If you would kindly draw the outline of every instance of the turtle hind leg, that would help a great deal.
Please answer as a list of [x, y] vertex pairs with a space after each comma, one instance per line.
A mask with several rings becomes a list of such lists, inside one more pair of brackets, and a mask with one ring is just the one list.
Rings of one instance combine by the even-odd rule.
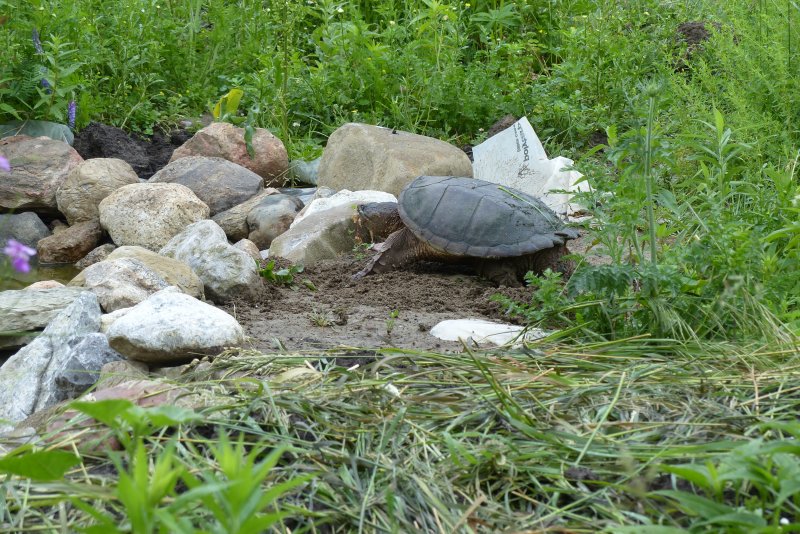
[[369, 274], [386, 272], [397, 269], [414, 262], [420, 258], [422, 251], [426, 248], [410, 230], [404, 228], [391, 233], [384, 242], [376, 246], [378, 252], [367, 264], [364, 268], [353, 276], [354, 281]]
[[567, 280], [574, 271], [575, 265], [572, 261], [563, 258], [570, 253], [566, 246], [562, 245], [530, 254], [517, 257], [497, 259], [488, 259], [478, 262], [477, 267], [478, 274], [499, 286], [517, 287], [525, 285], [525, 275], [530, 271], [537, 275], [541, 275], [548, 269], [562, 274], [562, 279]]

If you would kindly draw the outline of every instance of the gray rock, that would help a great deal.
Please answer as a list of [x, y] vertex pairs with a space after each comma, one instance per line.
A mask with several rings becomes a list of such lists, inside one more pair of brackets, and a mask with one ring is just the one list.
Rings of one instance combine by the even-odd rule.
[[255, 207], [265, 199], [271, 195], [278, 194], [278, 190], [273, 188], [268, 188], [246, 201], [230, 209], [215, 215], [212, 219], [220, 226], [231, 241], [237, 241], [248, 237], [250, 230], [246, 221], [248, 213]]
[[303, 204], [298, 198], [285, 195], [272, 195], [264, 199], [247, 214], [247, 224], [250, 231], [248, 239], [261, 249], [269, 248], [273, 239], [288, 230], [298, 212], [303, 208]]
[[110, 253], [116, 249], [115, 245], [108, 243], [98, 246], [91, 251], [79, 261], [75, 263], [75, 267], [80, 270], [82, 270], [91, 265], [106, 259]]
[[40, 264], [73, 263], [83, 258], [97, 246], [102, 236], [102, 231], [99, 223], [96, 219], [77, 223], [50, 236], [42, 239], [38, 242], [37, 249]]
[[109, 346], [108, 338], [103, 333], [91, 333], [86, 335], [67, 352], [52, 373], [48, 374], [47, 379], [51, 382], [43, 384], [46, 390], [53, 392], [50, 399], [39, 399], [43, 403], [49, 405], [66, 400], [76, 398], [97, 382], [101, 375], [101, 369], [109, 363], [123, 360], [122, 356]]
[[216, 355], [226, 347], [239, 346], [244, 342], [244, 331], [237, 321], [225, 312], [182, 293], [169, 289], [157, 293], [131, 310], [112, 324], [107, 333], [110, 345], [129, 359], [154, 364], [164, 364], [183, 363], [200, 355]]
[[8, 214], [0, 215], [0, 244], [4, 244], [10, 239], [14, 239], [32, 248], [36, 248], [38, 241], [52, 234], [49, 229], [35, 212], [24, 212], [24, 213]]
[[13, 136], [0, 140], [0, 150], [9, 161], [12, 168], [10, 173], [4, 173], [0, 185], [0, 209], [19, 211], [31, 210], [41, 214], [58, 215], [56, 192], [72, 170], [84, 160], [68, 143], [44, 137]]
[[190, 156], [174, 160], [150, 178], [149, 183], [179, 183], [191, 189], [199, 199], [208, 205], [212, 216], [244, 202], [263, 190], [263, 181], [261, 177], [248, 169], [225, 159], [216, 157]]
[[33, 137], [48, 137], [54, 140], [62, 141], [72, 146], [74, 139], [74, 135], [68, 125], [64, 124], [47, 121], [34, 120], [16, 121], [16, 120], [0, 125], [0, 138], [21, 135]]
[[247, 151], [243, 128], [239, 128], [229, 123], [215, 122], [198, 131], [193, 137], [173, 152], [170, 163], [182, 158], [196, 156], [216, 157], [223, 158], [250, 170], [263, 178], [263, 183], [268, 186], [282, 185], [286, 179], [288, 171], [288, 158], [286, 149], [281, 141], [266, 129], [256, 128], [251, 141], [255, 156], [251, 158]]
[[4, 333], [0, 338], [0, 346], [7, 347], [22, 346], [28, 342], [22, 336], [40, 331], [57, 315], [75, 301], [83, 290], [79, 288], [63, 287], [59, 288], [38, 290], [8, 290], [0, 292], [0, 332]]
[[57, 204], [60, 212], [64, 215], [70, 224], [97, 219], [99, 215], [98, 205], [106, 197], [114, 191], [126, 185], [139, 183], [138, 177], [131, 166], [123, 160], [114, 158], [97, 158], [86, 160], [71, 171], [56, 193]]
[[313, 185], [317, 185], [318, 179], [318, 174], [321, 158], [318, 158], [309, 162], [298, 160], [293, 160], [290, 164], [290, 174], [293, 179], [301, 183]]
[[341, 205], [333, 208], [311, 214], [272, 241], [269, 252], [269, 257], [282, 257], [296, 264], [308, 265], [324, 259], [333, 259], [345, 252], [351, 251], [355, 245], [356, 229], [354, 219], [354, 211], [350, 205]]
[[378, 190], [398, 195], [403, 188], [414, 179], [421, 175], [444, 176], [472, 176], [472, 164], [466, 154], [458, 148], [443, 141], [415, 134], [364, 124], [348, 123], [335, 130], [329, 138], [321, 160], [318, 175], [318, 185], [330, 187], [337, 190]]
[[101, 227], [107, 231], [116, 245], [136, 245], [156, 251], [162, 247], [174, 236], [194, 222], [208, 218], [210, 209], [187, 187], [180, 184], [164, 183], [140, 183], [123, 186], [101, 201], [99, 206]]
[[101, 311], [95, 295], [89, 292], [82, 292], [72, 303], [58, 314], [35, 340], [12, 356], [6, 362], [0, 369], [0, 431], [6, 431], [13, 428], [13, 423], [21, 421], [35, 412], [53, 405], [61, 394], [55, 390], [55, 377], [60, 376], [65, 368], [64, 363], [72, 358], [74, 348], [87, 335], [99, 331]]
[[98, 380], [98, 388], [110, 388], [129, 381], [136, 380], [143, 380], [148, 378], [148, 366], [141, 362], [132, 361], [123, 359], [118, 361], [112, 361], [104, 365], [100, 371], [100, 377]]
[[168, 283], [156, 272], [151, 269], [140, 260], [132, 258], [118, 258], [105, 260], [92, 265], [82, 272], [83, 281], [82, 286], [96, 294], [101, 307], [106, 313], [133, 306], [145, 300], [158, 291], [169, 287]]
[[159, 253], [183, 262], [190, 266], [203, 282], [206, 296], [216, 302], [223, 302], [239, 296], [253, 295], [263, 283], [258, 273], [257, 264], [248, 253], [229, 244], [223, 231], [214, 221], [204, 220], [193, 224], [171, 239]]

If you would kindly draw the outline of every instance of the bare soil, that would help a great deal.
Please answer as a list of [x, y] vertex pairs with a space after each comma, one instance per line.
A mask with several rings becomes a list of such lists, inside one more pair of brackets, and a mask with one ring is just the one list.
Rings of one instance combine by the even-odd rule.
[[[496, 287], [489, 281], [478, 277], [467, 267], [422, 262], [406, 270], [371, 275], [355, 282], [350, 277], [362, 268], [369, 256], [369, 252], [347, 255], [306, 267], [304, 271], [295, 276], [295, 289], [265, 282], [260, 297], [254, 300], [233, 302], [221, 307], [236, 318], [245, 329], [250, 348], [262, 351], [284, 350], [298, 352], [343, 348], [374, 349], [392, 347], [403, 349], [447, 351], [463, 351], [461, 343], [440, 340], [429, 334], [430, 329], [442, 320], [473, 318], [516, 324], [520, 319], [508, 316], [505, 309], [491, 297], [499, 293], [522, 303], [530, 300], [531, 289], [523, 287]], [[585, 249], [591, 244], [587, 237], [571, 242], [571, 251], [586, 255], [587, 260], [596, 263], [604, 261], [602, 255]], [[309, 281], [315, 290], [309, 289], [303, 281]]]

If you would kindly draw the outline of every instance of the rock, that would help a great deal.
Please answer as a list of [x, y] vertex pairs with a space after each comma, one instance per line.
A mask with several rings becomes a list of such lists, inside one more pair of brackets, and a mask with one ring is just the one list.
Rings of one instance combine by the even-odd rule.
[[52, 234], [50, 230], [39, 217], [35, 212], [25, 212], [24, 213], [8, 214], [0, 215], [0, 244], [4, 244], [10, 239], [14, 239], [23, 244], [32, 248], [36, 248], [38, 241]]
[[185, 144], [174, 151], [170, 163], [185, 157], [195, 156], [220, 157], [249, 169], [263, 178], [264, 186], [283, 185], [288, 171], [288, 155], [283, 143], [266, 129], [256, 128], [252, 140], [252, 146], [255, 152], [253, 160], [248, 155], [244, 138], [244, 129], [236, 127], [228, 123], [215, 122], [200, 130], [189, 140]]
[[[185, 263], [138, 246], [123, 246], [114, 250], [106, 259], [113, 260], [124, 258], [130, 258], [138, 260], [161, 277], [170, 285], [178, 287], [181, 291], [196, 298], [204, 299], [203, 283], [190, 267]], [[83, 278], [82, 273], [70, 281], [70, 285], [83, 285]]]
[[129, 359], [154, 364], [183, 363], [199, 355], [216, 355], [226, 347], [239, 346], [244, 342], [244, 331], [235, 319], [223, 311], [177, 291], [167, 290], [157, 293], [131, 310], [112, 324], [107, 333], [110, 345]]
[[242, 250], [248, 254], [252, 258], [257, 262], [261, 262], [261, 254], [259, 249], [253, 242], [248, 239], [243, 239], [232, 245], [236, 248]]
[[290, 165], [290, 174], [292, 179], [304, 184], [317, 185], [319, 166], [322, 158], [318, 158], [309, 162], [298, 160], [292, 161]]
[[[71, 451], [75, 448], [82, 453], [99, 453], [106, 454], [110, 450], [122, 450], [122, 445], [115, 436], [109, 436], [106, 425], [99, 425], [94, 419], [86, 418], [76, 423], [71, 421], [80, 415], [75, 409], [68, 409], [62, 412], [56, 408], [35, 415], [25, 420], [22, 425], [36, 429], [39, 433], [46, 434], [50, 442], [59, 444]], [[110, 384], [80, 398], [81, 401], [87, 402], [117, 399], [130, 400], [134, 405], [144, 408], [165, 405], [180, 406], [191, 409], [199, 407], [201, 401], [195, 400], [191, 392], [166, 382], [144, 379], [135, 379]]]
[[303, 207], [303, 203], [297, 198], [285, 195], [280, 194], [268, 196], [248, 213], [246, 221], [250, 231], [248, 238], [260, 249], [269, 248], [273, 239], [287, 230], [292, 223], [296, 215]]
[[[56, 403], [58, 399], [64, 396], [56, 383], [56, 378], [62, 375], [67, 368], [66, 364], [73, 361], [75, 347], [79, 345], [85, 336], [98, 331], [100, 318], [100, 308], [95, 295], [89, 292], [81, 292], [77, 298], [57, 315], [37, 338], [8, 359], [0, 369], [0, 421], [12, 423], [22, 421], [30, 415]], [[10, 430], [14, 425], [0, 424], [0, 431]], [[43, 292], [26, 292], [33, 295]]]
[[259, 275], [256, 262], [245, 252], [229, 244], [223, 231], [214, 221], [204, 220], [193, 224], [170, 240], [158, 253], [176, 259], [189, 265], [203, 282], [206, 296], [216, 302], [224, 302], [236, 297], [254, 295], [263, 284]]
[[150, 178], [149, 183], [179, 183], [191, 189], [199, 199], [208, 205], [212, 216], [229, 209], [244, 202], [263, 190], [263, 180], [259, 175], [246, 168], [219, 157], [187, 156], [173, 161]]
[[[83, 291], [81, 288], [64, 287], [60, 288], [33, 290], [8, 290], [0, 292], [0, 332], [4, 333], [0, 338], [0, 346], [7, 347], [21, 346], [28, 342], [19, 337], [37, 331], [48, 325], [53, 318], [75, 301]], [[17, 332], [20, 336], [8, 334]]]
[[533, 341], [547, 336], [553, 333], [537, 329], [526, 329], [521, 326], [497, 323], [480, 319], [461, 319], [459, 320], [446, 320], [439, 323], [431, 329], [430, 334], [440, 339], [448, 341], [471, 340], [478, 344], [490, 343], [498, 346], [512, 343], [517, 347], [525, 341]]
[[142, 380], [147, 379], [148, 366], [142, 362], [131, 361], [123, 359], [118, 361], [112, 361], [103, 365], [100, 371], [100, 377], [97, 382], [98, 384], [98, 390], [102, 390], [114, 387], [123, 383], [135, 380]]
[[10, 162], [12, 169], [10, 173], [4, 173], [0, 185], [0, 209], [17, 211], [30, 210], [40, 214], [57, 215], [58, 211], [56, 199], [56, 192], [72, 170], [83, 161], [79, 154], [67, 143], [43, 137], [14, 136], [0, 140], [0, 151]]
[[277, 189], [272, 188], [268, 188], [246, 201], [230, 209], [215, 215], [212, 219], [223, 229], [227, 236], [232, 241], [237, 241], [248, 237], [250, 230], [246, 221], [248, 213], [270, 195], [274, 195], [279, 193]]
[[43, 280], [41, 281], [35, 282], [22, 289], [25, 290], [34, 290], [32, 291], [66, 287], [64, 284], [55, 280]]
[[78, 222], [94, 220], [99, 218], [98, 206], [101, 201], [114, 191], [126, 185], [139, 183], [139, 178], [130, 165], [121, 159], [111, 158], [88, 159], [73, 169], [57, 190], [56, 198], [59, 211], [65, 216], [68, 222], [72, 225]]
[[80, 270], [82, 270], [89, 266], [105, 259], [112, 251], [116, 249], [115, 245], [108, 243], [98, 246], [91, 251], [79, 261], [75, 263], [75, 267]]
[[100, 378], [100, 370], [109, 363], [122, 361], [123, 357], [109, 346], [107, 337], [101, 333], [90, 333], [81, 338], [79, 342], [66, 353], [57, 370], [50, 375], [54, 383], [45, 385], [54, 391], [53, 397], [45, 403], [51, 405], [61, 401], [75, 398], [82, 394]]
[[318, 185], [330, 187], [337, 190], [375, 190], [388, 192], [397, 195], [411, 181], [421, 175], [472, 177], [472, 166], [468, 156], [458, 148], [443, 141], [419, 135], [363, 124], [349, 123], [342, 126], [332, 133], [323, 154], [318, 173]]
[[103, 310], [108, 313], [123, 308], [131, 307], [145, 300], [155, 293], [170, 286], [165, 280], [140, 260], [132, 258], [119, 258], [115, 259], [107, 259], [92, 265], [82, 272], [82, 286], [96, 294]]
[[38, 257], [41, 264], [64, 263], [73, 263], [83, 258], [99, 244], [103, 232], [97, 219], [89, 221], [79, 222], [60, 232], [40, 240], [37, 246]]
[[106, 334], [112, 323], [129, 312], [132, 308], [130, 308], [121, 308], [105, 314], [101, 315], [100, 328], [100, 332]]
[[354, 209], [359, 204], [375, 202], [397, 202], [397, 198], [392, 194], [381, 191], [355, 191], [343, 190], [332, 195], [315, 199], [309, 204], [303, 208], [295, 218], [292, 226], [297, 224], [309, 215], [335, 207], [345, 205], [349, 206]]
[[333, 259], [345, 252], [351, 251], [355, 245], [355, 226], [353, 209], [348, 205], [343, 205], [310, 215], [284, 233], [273, 240], [269, 252], [269, 257], [282, 257], [296, 264], [308, 265], [324, 259]]
[[13, 121], [0, 125], [0, 138], [21, 135], [32, 137], [47, 137], [51, 139], [64, 142], [70, 145], [73, 145], [74, 136], [68, 125], [64, 124], [47, 121], [33, 120], [27, 120], [23, 121]]
[[116, 245], [137, 245], [156, 251], [162, 247], [173, 237], [194, 222], [208, 218], [210, 209], [187, 187], [180, 184], [160, 183], [141, 183], [124, 186], [102, 200], [99, 206], [101, 227], [107, 231]]

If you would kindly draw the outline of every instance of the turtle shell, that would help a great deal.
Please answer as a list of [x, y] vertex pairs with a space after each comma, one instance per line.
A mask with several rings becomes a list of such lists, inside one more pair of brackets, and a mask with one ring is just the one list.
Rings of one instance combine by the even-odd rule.
[[578, 238], [578, 232], [565, 226], [559, 217], [539, 199], [509, 187], [472, 178], [445, 176], [421, 176], [412, 181], [399, 195], [398, 204], [400, 216], [409, 229], [419, 238], [438, 250], [452, 255], [491, 258], [515, 257], [562, 245], [568, 240]]

